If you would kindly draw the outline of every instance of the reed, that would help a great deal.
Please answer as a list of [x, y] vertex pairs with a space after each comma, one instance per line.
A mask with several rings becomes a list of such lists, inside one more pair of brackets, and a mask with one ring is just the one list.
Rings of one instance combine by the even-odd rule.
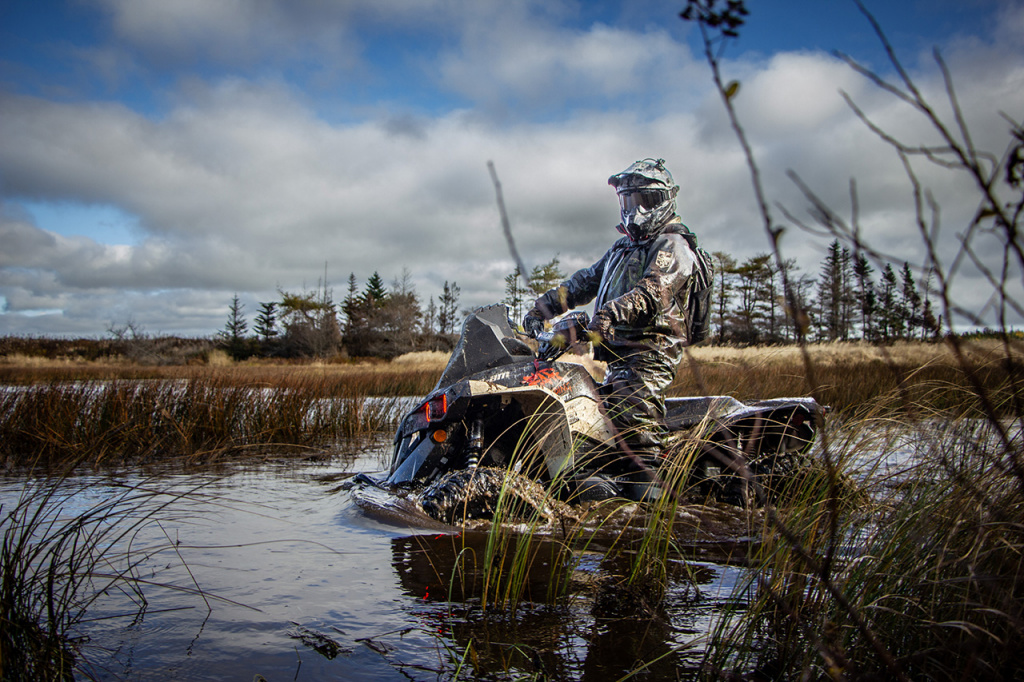
[[180, 381], [215, 381], [225, 385], [274, 389], [302, 389], [314, 383], [322, 392], [343, 395], [358, 393], [370, 396], [424, 395], [432, 389], [444, 367], [443, 356], [429, 355], [404, 359], [400, 357], [391, 362], [325, 363], [274, 361], [235, 362], [167, 366], [108, 361], [74, 362], [34, 359], [29, 363], [16, 356], [0, 356], [0, 384], [25, 386], [46, 383], [67, 383], [88, 381], [155, 380]]
[[[1024, 461], [1022, 456], [1020, 406], [1013, 401], [1014, 366], [981, 356], [960, 371], [945, 359], [930, 361], [955, 382], [923, 381], [921, 367], [889, 385], [887, 393], [834, 414], [814, 451], [815, 465], [779, 480], [767, 506], [749, 512], [747, 536], [759, 538], [749, 555], [735, 558], [750, 563], [748, 577], [729, 601], [747, 606], [737, 611], [724, 610], [710, 637], [704, 671], [711, 678], [760, 674], [771, 679], [810, 678], [961, 679], [977, 675], [990, 679], [1016, 679], [1016, 652], [1024, 646], [1024, 594], [1020, 587], [1024, 561]], [[687, 580], [686, 549], [679, 524], [684, 505], [699, 502], [684, 484], [700, 438], [681, 450], [662, 473], [664, 486], [675, 492], [644, 505], [595, 506], [554, 533], [539, 523], [493, 523], [483, 560], [484, 602], [492, 611], [514, 613], [523, 598], [538, 599], [526, 589], [540, 556], [553, 567], [545, 603], [560, 604], [579, 596], [590, 601], [595, 614], [611, 601], [617, 618], [639, 605], [630, 617], [652, 616], [672, 580]], [[570, 578], [575, 564], [606, 525], [617, 528], [611, 543], [600, 543], [605, 573], [596, 588], [583, 594]], [[537, 533], [548, 539], [548, 553], [536, 553]], [[895, 369], [879, 372], [899, 377]]]
[[[751, 671], [774, 678], [994, 679], [1019, 679], [1019, 651], [1024, 650], [1024, 474], [1019, 423], [1009, 430], [997, 422], [938, 414], [908, 424], [882, 417], [886, 405], [880, 402], [877, 414], [846, 425], [831, 445], [835, 470], [855, 471], [871, 503], [845, 504], [829, 476], [803, 481], [793, 503], [774, 510], [747, 583], [738, 590], [751, 604], [739, 620], [719, 624], [707, 663], [708, 674], [714, 678], [734, 670]], [[900, 456], [904, 462], [896, 469], [881, 465]], [[878, 453], [867, 463], [860, 457], [867, 449]]]
[[[958, 341], [959, 356], [948, 343], [900, 342], [885, 347], [859, 342], [807, 345], [807, 358], [815, 366], [816, 382], [812, 385], [806, 377], [806, 365], [801, 349], [795, 346], [737, 348], [704, 345], [690, 349], [692, 363], [683, 365], [668, 393], [673, 395], [729, 394], [739, 399], [768, 398], [814, 393], [822, 403], [840, 411], [852, 410], [882, 394], [902, 392], [907, 406], [957, 410], [970, 408], [975, 379], [997, 398], [1010, 396], [1012, 374], [1019, 371], [1024, 351], [1016, 340], [1008, 348], [993, 340]], [[16, 385], [62, 382], [136, 380], [215, 381], [228, 385], [274, 389], [302, 389], [314, 382], [322, 391], [342, 395], [359, 393], [369, 396], [425, 395], [433, 388], [446, 362], [444, 353], [404, 355], [390, 362], [328, 363], [273, 361], [235, 362], [169, 366], [149, 365], [110, 360], [87, 362], [23, 357], [16, 354], [0, 356], [0, 383]]]
[[[565, 582], [563, 577], [570, 568], [571, 554], [567, 544], [551, 538], [551, 520], [541, 512], [546, 508], [556, 508], [560, 504], [554, 494], [562, 482], [557, 479], [543, 490], [534, 488], [542, 496], [531, 504], [516, 492], [517, 479], [508, 475], [503, 480], [483, 551], [482, 562], [482, 607], [515, 613], [525, 599], [537, 603], [556, 603], [566, 594], [555, 587]], [[542, 411], [523, 419], [521, 435], [514, 448], [512, 460], [519, 463], [513, 468], [529, 470], [540, 465], [539, 444], [549, 428]], [[542, 580], [537, 580], [539, 572]]]
[[367, 400], [364, 384], [339, 384], [317, 376], [293, 377], [288, 388], [269, 389], [214, 376], [180, 381], [117, 381], [101, 383], [48, 383], [0, 393], [0, 453], [9, 468], [56, 465], [68, 462], [96, 465], [117, 465], [162, 462], [207, 462], [231, 455], [294, 450], [302, 452], [333, 447], [340, 443], [373, 436], [395, 427], [398, 404], [395, 398]]
[[[995, 340], [959, 341], [956, 348], [950, 343], [898, 343], [891, 346], [878, 346], [860, 342], [808, 345], [804, 352], [797, 346], [757, 348], [700, 347], [690, 349], [691, 362], [683, 364], [668, 392], [672, 395], [731, 395], [740, 400], [813, 394], [821, 403], [842, 414], [853, 411], [883, 395], [898, 395], [902, 400], [888, 403], [889, 408], [904, 413], [922, 410], [948, 410], [956, 414], [979, 414], [976, 396], [980, 387], [999, 404], [1009, 407], [1016, 377], [1020, 372], [1024, 353], [1018, 343], [1005, 347]], [[807, 366], [813, 367], [813, 381], [808, 377]]]
[[78, 676], [90, 677], [83, 652], [84, 640], [77, 636], [77, 629], [92, 604], [105, 592], [116, 589], [128, 597], [135, 607], [123, 615], [129, 618], [145, 610], [146, 604], [143, 588], [157, 583], [139, 576], [135, 567], [161, 548], [152, 546], [132, 552], [133, 539], [148, 525], [158, 522], [170, 504], [180, 497], [144, 485], [125, 485], [119, 492], [76, 513], [66, 513], [65, 508], [79, 506], [85, 484], [59, 477], [30, 480], [14, 505], [2, 510], [0, 525], [0, 680], [70, 680]]

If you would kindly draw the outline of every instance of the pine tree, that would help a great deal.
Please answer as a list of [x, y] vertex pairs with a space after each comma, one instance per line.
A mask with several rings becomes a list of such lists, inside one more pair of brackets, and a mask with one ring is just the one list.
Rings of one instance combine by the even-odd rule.
[[781, 339], [784, 322], [780, 313], [785, 309], [780, 295], [779, 272], [774, 258], [769, 254], [764, 254], [765, 258], [762, 266], [758, 272], [758, 290], [764, 302], [762, 306], [763, 311], [762, 326], [764, 333], [764, 341], [771, 343], [777, 342]]
[[437, 322], [438, 314], [438, 309], [433, 296], [431, 296], [428, 304], [422, 319], [422, 331], [426, 334], [433, 334], [435, 331], [435, 323]]
[[832, 241], [821, 269], [821, 276], [818, 282], [818, 307], [821, 317], [820, 337], [829, 340], [848, 339], [853, 319], [852, 275], [849, 250], [841, 246], [838, 240]]
[[369, 307], [380, 307], [384, 305], [387, 297], [387, 293], [382, 278], [376, 270], [368, 280], [366, 287], [362, 295], [362, 302]]
[[244, 304], [241, 303], [237, 294], [235, 294], [229, 308], [229, 316], [224, 329], [221, 333], [222, 337], [233, 342], [244, 338], [248, 328], [248, 324], [243, 314]]
[[719, 344], [723, 343], [728, 333], [728, 325], [730, 305], [734, 294], [734, 281], [736, 277], [737, 262], [733, 256], [720, 251], [712, 252], [712, 256], [715, 261], [715, 272], [718, 279], [717, 285], [713, 291], [714, 300], [712, 306], [718, 327], [717, 340]]
[[938, 339], [941, 332], [941, 317], [936, 317], [931, 299], [931, 280], [933, 272], [930, 268], [926, 274], [925, 280], [922, 285], [923, 294], [922, 313], [922, 339]]
[[236, 359], [243, 359], [250, 354], [246, 337], [248, 325], [243, 313], [244, 305], [240, 301], [239, 297], [235, 293], [229, 308], [229, 315], [224, 329], [218, 333], [219, 340], [229, 355]]
[[806, 308], [806, 303], [801, 288], [802, 284], [805, 280], [804, 276], [797, 276], [798, 266], [795, 259], [786, 259], [782, 263], [779, 273], [781, 292], [779, 300], [783, 308], [780, 323], [780, 336], [785, 341], [796, 341], [802, 338], [808, 328], [809, 320]]
[[897, 288], [897, 277], [890, 264], [886, 264], [882, 274], [878, 292], [877, 326], [879, 335], [883, 340], [888, 341], [901, 337], [903, 333], [902, 318], [898, 311]]
[[455, 331], [458, 306], [458, 302], [461, 290], [457, 283], [445, 281], [443, 287], [443, 292], [439, 301], [440, 303], [438, 317], [440, 334], [451, 334]]
[[259, 338], [265, 343], [269, 343], [272, 339], [278, 335], [277, 326], [276, 310], [277, 306], [277, 302], [260, 302], [260, 311], [255, 321], [254, 331]]
[[558, 257], [554, 257], [551, 261], [543, 265], [535, 266], [530, 273], [529, 289], [534, 295], [539, 296], [556, 287], [562, 283], [566, 278], [565, 274], [560, 270]]
[[803, 273], [798, 279], [789, 279], [790, 293], [795, 309], [789, 313], [795, 321], [794, 337], [796, 341], [805, 339], [810, 330], [815, 312], [813, 304], [813, 294], [816, 284], [816, 279]]
[[916, 337], [915, 330], [923, 328], [921, 312], [921, 298], [909, 264], [905, 260], [901, 273], [901, 288], [900, 311], [904, 324], [904, 333], [906, 338], [912, 338]]
[[361, 303], [358, 291], [358, 286], [356, 277], [354, 273], [350, 273], [346, 297], [343, 301], [342, 306], [342, 311], [345, 316], [345, 334], [347, 335], [353, 332], [361, 326], [363, 317], [361, 307]]
[[332, 294], [324, 279], [315, 291], [307, 291], [300, 294], [278, 291], [282, 297], [280, 303], [281, 317], [285, 331], [283, 343], [285, 353], [291, 355], [325, 357], [332, 355], [340, 346], [342, 338]]
[[420, 325], [421, 312], [418, 298], [408, 268], [403, 268], [401, 276], [393, 281], [390, 289], [387, 294], [383, 307], [379, 309], [380, 324], [387, 337], [387, 355], [392, 356], [415, 351], [415, 337]]
[[874, 317], [877, 305], [877, 296], [872, 278], [873, 269], [865, 255], [858, 252], [855, 257], [853, 267], [858, 287], [858, 296], [861, 327], [861, 337], [866, 340], [874, 340], [877, 336], [877, 332], [874, 326], [875, 322]]
[[514, 271], [505, 277], [505, 297], [501, 302], [508, 307], [512, 319], [517, 321], [521, 319], [524, 313], [524, 309], [525, 295], [531, 292], [521, 284], [521, 275], [518, 265]]
[[732, 311], [731, 322], [733, 338], [743, 343], [755, 344], [761, 341], [766, 328], [766, 322], [770, 305], [766, 293], [770, 289], [766, 284], [770, 272], [768, 267], [772, 257], [768, 254], [759, 254], [749, 258], [734, 271], [737, 276], [735, 290], [736, 307]]

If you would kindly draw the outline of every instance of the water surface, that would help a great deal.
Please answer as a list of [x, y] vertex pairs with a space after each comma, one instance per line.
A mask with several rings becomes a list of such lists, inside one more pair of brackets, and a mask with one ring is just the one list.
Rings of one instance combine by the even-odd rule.
[[[139, 612], [137, 596], [113, 590], [100, 598], [81, 627], [89, 672], [98, 679], [137, 680], [317, 680], [450, 680], [456, 675], [511, 679], [543, 671], [556, 679], [602, 680], [619, 678], [643, 662], [650, 667], [639, 679], [676, 679], [678, 672], [697, 665], [710, 621], [726, 607], [742, 570], [723, 563], [697, 559], [679, 562], [665, 601], [650, 610], [631, 608], [630, 597], [605, 588], [622, 568], [610, 564], [598, 545], [574, 555], [571, 567], [550, 545], [530, 574], [526, 601], [514, 612], [480, 609], [479, 573], [449, 579], [461, 551], [482, 557], [486, 536], [435, 527], [388, 524], [363, 512], [342, 484], [354, 472], [381, 470], [387, 465], [385, 448], [320, 461], [288, 462], [159, 475], [81, 476], [66, 483], [74, 492], [63, 505], [61, 515], [72, 516], [134, 484], [167, 492], [169, 505], [125, 547], [138, 562], [137, 575], [144, 583], [145, 607]], [[553, 576], [570, 584], [570, 597], [550, 606], [545, 594]], [[26, 482], [7, 478], [0, 486], [0, 500], [10, 506]]]

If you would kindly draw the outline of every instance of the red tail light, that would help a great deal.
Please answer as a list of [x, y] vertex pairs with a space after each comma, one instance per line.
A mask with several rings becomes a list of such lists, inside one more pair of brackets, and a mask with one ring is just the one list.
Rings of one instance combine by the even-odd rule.
[[443, 393], [441, 395], [428, 399], [424, 406], [425, 414], [428, 422], [439, 421], [445, 417], [447, 410], [447, 395]]

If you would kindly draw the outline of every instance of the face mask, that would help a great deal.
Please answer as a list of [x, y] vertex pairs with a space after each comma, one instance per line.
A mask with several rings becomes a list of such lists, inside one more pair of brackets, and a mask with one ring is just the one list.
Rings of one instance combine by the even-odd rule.
[[670, 192], [663, 189], [636, 189], [632, 190], [624, 190], [618, 195], [620, 204], [620, 213], [622, 221], [623, 231], [635, 241], [640, 241], [649, 236], [652, 230], [673, 212]]

